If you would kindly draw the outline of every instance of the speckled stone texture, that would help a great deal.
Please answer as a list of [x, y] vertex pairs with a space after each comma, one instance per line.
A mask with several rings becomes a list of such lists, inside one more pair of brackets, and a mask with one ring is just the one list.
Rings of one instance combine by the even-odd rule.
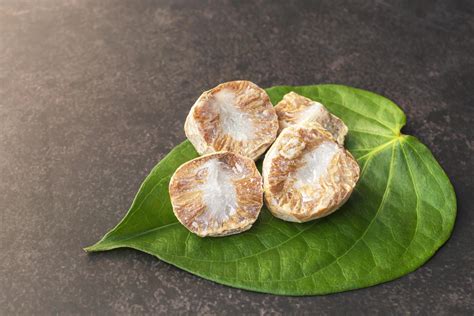
[[[76, 0], [0, 1], [0, 314], [195, 314], [359, 314], [473, 314], [474, 223], [472, 209], [474, 202], [473, 170], [474, 124], [474, 3], [470, 0], [442, 1], [287, 1], [82, 1]], [[140, 252], [124, 249], [88, 256], [81, 248], [94, 242], [124, 215], [141, 182], [154, 165], [175, 145], [184, 140], [183, 123], [189, 109], [201, 92], [221, 82], [234, 79], [249, 79], [264, 87], [281, 84], [341, 83], [374, 91], [390, 98], [402, 107], [409, 120], [404, 132], [415, 135], [430, 147], [454, 184], [458, 199], [458, 217], [452, 238], [425, 266], [403, 278], [375, 287], [327, 296], [298, 298], [266, 295], [221, 286], [192, 275]]]

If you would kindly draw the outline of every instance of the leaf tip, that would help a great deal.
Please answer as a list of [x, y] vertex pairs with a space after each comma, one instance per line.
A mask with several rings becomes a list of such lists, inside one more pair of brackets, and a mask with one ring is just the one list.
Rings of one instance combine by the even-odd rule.
[[81, 248], [87, 253], [98, 251], [95, 248], [96, 244], [93, 245]]
[[105, 245], [103, 244], [102, 240], [90, 246], [84, 247], [83, 250], [88, 253], [95, 252], [104, 251], [112, 249], [114, 247], [110, 247], [110, 245]]

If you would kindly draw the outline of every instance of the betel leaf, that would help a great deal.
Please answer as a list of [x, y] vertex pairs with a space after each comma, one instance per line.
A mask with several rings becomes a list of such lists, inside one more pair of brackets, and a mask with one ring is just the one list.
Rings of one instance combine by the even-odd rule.
[[218, 238], [201, 238], [192, 234], [181, 225], [173, 215], [168, 193], [168, 183], [176, 167], [198, 155], [187, 140], [177, 146], [153, 169], [140, 188], [126, 217], [96, 244], [85, 249], [89, 251], [100, 251], [123, 247], [130, 247], [150, 254], [187, 271], [213, 281], [235, 287], [262, 292], [289, 295], [310, 295], [330, 293], [365, 287], [397, 278], [414, 270], [426, 262], [449, 237], [454, 225], [456, 210], [456, 199], [451, 183], [428, 149], [414, 137], [401, 134], [400, 130], [405, 123], [405, 115], [392, 101], [373, 93], [340, 85], [318, 85], [298, 87], [281, 86], [267, 89], [274, 105], [290, 90], [321, 102], [350, 127], [346, 145], [361, 165], [361, 178], [348, 202], [338, 211], [326, 218], [302, 224], [286, 222], [273, 217], [264, 207], [258, 220], [250, 230], [241, 234]]

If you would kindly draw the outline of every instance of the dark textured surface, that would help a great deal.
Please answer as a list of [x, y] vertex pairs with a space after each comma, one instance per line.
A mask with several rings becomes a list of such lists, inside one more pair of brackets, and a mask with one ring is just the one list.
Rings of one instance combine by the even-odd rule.
[[[347, 3], [336, 1], [267, 1], [24, 1], [0, 1], [0, 314], [91, 313], [97, 314], [132, 313], [262, 314], [271, 313], [424, 313], [447, 314], [474, 313], [473, 284], [473, 205], [474, 89], [474, 4], [471, 0], [443, 1], [364, 1]], [[415, 135], [430, 147], [454, 184], [458, 199], [458, 215], [452, 239], [424, 266], [406, 277], [375, 287], [328, 296], [299, 298], [264, 295], [221, 286], [186, 273], [143, 253], [125, 249], [88, 256], [81, 248], [94, 242], [123, 216], [140, 184], [150, 169], [175, 145], [184, 139], [183, 122], [189, 108], [202, 91], [224, 81], [239, 78], [249, 79], [264, 87], [281, 84], [341, 83], [374, 91], [390, 98], [402, 107], [409, 120], [404, 132]]]

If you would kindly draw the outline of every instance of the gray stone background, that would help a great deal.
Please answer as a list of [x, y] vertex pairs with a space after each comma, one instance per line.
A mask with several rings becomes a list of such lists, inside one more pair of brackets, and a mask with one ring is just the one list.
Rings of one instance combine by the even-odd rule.
[[[474, 2], [469, 0], [443, 1], [129, 1], [43, 0], [39, 1], [0, 1], [0, 314], [199, 314], [385, 314], [473, 314], [473, 205], [474, 41]], [[154, 165], [175, 145], [184, 140], [183, 121], [190, 107], [201, 92], [221, 82], [240, 78], [249, 79], [264, 87], [282, 84], [340, 83], [374, 91], [390, 98], [402, 107], [409, 120], [404, 132], [415, 135], [430, 147], [454, 184], [458, 199], [458, 217], [452, 238], [426, 265], [403, 278], [375, 287], [327, 296], [298, 298], [267, 295], [229, 288], [201, 279], [145, 254], [125, 249], [88, 256], [81, 248], [94, 242], [124, 215], [141, 182]]]

